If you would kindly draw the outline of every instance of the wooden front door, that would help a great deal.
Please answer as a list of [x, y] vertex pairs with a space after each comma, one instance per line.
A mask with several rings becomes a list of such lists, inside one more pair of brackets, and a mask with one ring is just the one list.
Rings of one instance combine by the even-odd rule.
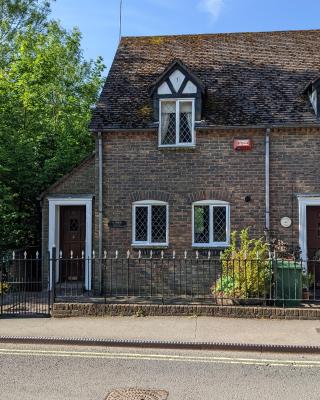
[[[320, 206], [307, 206], [307, 256], [309, 260], [320, 260]], [[316, 287], [320, 287], [320, 262], [310, 261], [308, 263], [308, 269], [315, 277], [315, 281]]]
[[[60, 206], [60, 249], [62, 252], [62, 258], [63, 260], [60, 271], [60, 280], [65, 281], [78, 281], [82, 280], [84, 275], [83, 264], [81, 261], [82, 253], [85, 249], [86, 227], [86, 210], [85, 206]], [[73, 259], [70, 260], [71, 250], [73, 254]]]

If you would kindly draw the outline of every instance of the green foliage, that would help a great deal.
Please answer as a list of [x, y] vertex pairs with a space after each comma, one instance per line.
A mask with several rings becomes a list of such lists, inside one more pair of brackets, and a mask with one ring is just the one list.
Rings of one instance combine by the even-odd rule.
[[0, 294], [4, 294], [8, 292], [9, 288], [9, 284], [6, 282], [0, 282]]
[[0, 53], [0, 235], [0, 252], [8, 249], [37, 244], [39, 240], [36, 233], [40, 231], [39, 203], [36, 197], [50, 185], [74, 166], [94, 148], [93, 140], [87, 128], [91, 115], [91, 108], [96, 101], [102, 85], [102, 74], [104, 66], [100, 57], [95, 61], [85, 61], [81, 49], [81, 34], [76, 28], [69, 32], [62, 28], [58, 22], [49, 20], [49, 5], [47, 1], [35, 0], [0, 0], [0, 48], [3, 41], [8, 51]]
[[270, 283], [271, 265], [268, 259], [268, 244], [262, 239], [249, 239], [249, 228], [242, 230], [239, 235], [239, 241], [237, 231], [232, 232], [231, 237], [231, 245], [221, 254], [222, 271], [221, 276], [217, 279], [212, 288], [214, 296], [221, 298], [228, 298], [251, 299], [264, 297], [268, 292]]
[[309, 289], [313, 287], [315, 279], [314, 274], [310, 273], [304, 274], [302, 274], [302, 284], [304, 288]]

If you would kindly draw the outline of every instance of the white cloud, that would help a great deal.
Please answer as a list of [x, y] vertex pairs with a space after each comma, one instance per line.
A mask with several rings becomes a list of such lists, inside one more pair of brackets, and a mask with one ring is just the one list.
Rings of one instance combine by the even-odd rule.
[[210, 15], [214, 20], [218, 18], [220, 14], [221, 10], [223, 6], [224, 0], [200, 0], [199, 7], [201, 10], [206, 12], [210, 14]]

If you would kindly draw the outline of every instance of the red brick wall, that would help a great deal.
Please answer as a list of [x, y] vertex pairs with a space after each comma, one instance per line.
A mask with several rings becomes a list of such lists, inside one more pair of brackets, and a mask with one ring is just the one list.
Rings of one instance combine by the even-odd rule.
[[[107, 249], [125, 251], [131, 248], [131, 234], [132, 202], [138, 200], [166, 200], [169, 204], [169, 252], [173, 249], [180, 253], [191, 248], [192, 242], [191, 207], [193, 201], [208, 199], [229, 201], [231, 205], [231, 228], [236, 230], [250, 225], [254, 236], [263, 235], [265, 214], [264, 213], [264, 129], [247, 131], [241, 130], [197, 131], [196, 147], [191, 149], [159, 149], [157, 132], [119, 132], [107, 133], [104, 137], [104, 222], [105, 237], [104, 244]], [[237, 152], [232, 149], [233, 138], [253, 138], [253, 150], [249, 152]], [[107, 223], [111, 220], [127, 221], [127, 228], [110, 228]], [[251, 202], [246, 203], [244, 199], [246, 195], [251, 195]]]
[[[315, 128], [302, 129], [272, 130], [270, 140], [270, 199], [271, 215], [270, 213], [272, 233], [293, 245], [298, 245], [299, 232], [298, 207], [297, 194], [313, 194], [320, 193], [320, 130]], [[283, 228], [280, 223], [280, 218], [286, 216], [292, 218], [293, 223], [290, 228]]]
[[[205, 130], [197, 132], [196, 145], [195, 149], [159, 149], [157, 145], [157, 135], [155, 131], [145, 132], [117, 132], [109, 133], [104, 136], [104, 244], [107, 249], [125, 251], [131, 248], [131, 205], [134, 200], [152, 199], [169, 201], [169, 251], [174, 249], [180, 252], [191, 249], [192, 236], [191, 217], [191, 205], [193, 201], [207, 199], [230, 201], [231, 207], [231, 230], [250, 226], [252, 236], [263, 236], [265, 224], [265, 202], [264, 129], [238, 130]], [[272, 129], [270, 136], [270, 208], [271, 236], [280, 238], [294, 246], [298, 245], [298, 210], [297, 193], [320, 193], [320, 130], [315, 128], [288, 129]], [[237, 152], [232, 149], [233, 138], [253, 138], [253, 150], [248, 152]], [[127, 228], [108, 228], [109, 220], [123, 220], [127, 222]], [[280, 220], [284, 215], [292, 218], [293, 224], [289, 229], [281, 227]], [[248, 194], [252, 200], [247, 204], [244, 199]]]

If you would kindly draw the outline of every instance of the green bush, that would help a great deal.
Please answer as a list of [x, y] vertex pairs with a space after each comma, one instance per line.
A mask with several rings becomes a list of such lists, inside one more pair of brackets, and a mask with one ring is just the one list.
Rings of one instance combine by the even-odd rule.
[[232, 232], [231, 237], [231, 242], [230, 247], [225, 250], [221, 256], [221, 262], [222, 268], [220, 277], [214, 283], [212, 287], [212, 292], [215, 297], [220, 298], [255, 299], [260, 298], [264, 298], [267, 294], [270, 288], [271, 268], [271, 263], [268, 259], [268, 245], [262, 238], [258, 239], [249, 239], [249, 228], [241, 230], [239, 236], [237, 231]]

